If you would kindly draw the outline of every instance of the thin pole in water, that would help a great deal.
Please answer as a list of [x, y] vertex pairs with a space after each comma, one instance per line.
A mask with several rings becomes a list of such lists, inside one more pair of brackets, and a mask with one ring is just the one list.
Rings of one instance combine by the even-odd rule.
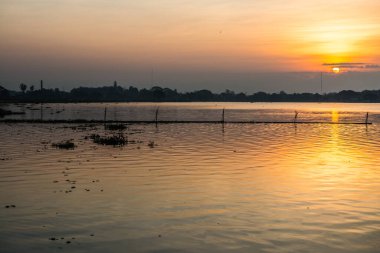
[[367, 125], [368, 124], [369, 114], [367, 111], [366, 115], [366, 119], [365, 124]]
[[155, 122], [157, 126], [158, 123], [158, 117], [159, 107], [157, 107], [155, 113]]
[[107, 107], [105, 107], [104, 112], [104, 125], [106, 125], [107, 113]]
[[40, 112], [40, 120], [43, 121], [43, 103], [41, 103]]
[[225, 122], [225, 108], [223, 108], [222, 113], [222, 124], [226, 123]]
[[294, 123], [297, 123], [298, 112], [296, 111], [295, 110]]

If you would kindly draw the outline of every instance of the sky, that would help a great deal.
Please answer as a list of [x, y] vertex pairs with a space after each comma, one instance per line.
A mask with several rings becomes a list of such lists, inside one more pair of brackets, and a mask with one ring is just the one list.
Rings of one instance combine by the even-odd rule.
[[221, 91], [228, 89], [250, 93], [258, 91], [275, 92], [282, 90], [288, 92], [320, 92], [320, 73], [323, 72], [323, 92], [351, 89], [355, 90], [380, 89], [380, 0], [374, 0], [290, 0], [138, 0], [0, 0], [0, 85], [15, 90], [21, 82], [36, 86], [42, 78], [46, 87], [68, 90], [74, 87], [111, 85], [115, 79], [122, 86], [150, 87], [157, 85], [173, 88], [183, 91], [206, 89]]

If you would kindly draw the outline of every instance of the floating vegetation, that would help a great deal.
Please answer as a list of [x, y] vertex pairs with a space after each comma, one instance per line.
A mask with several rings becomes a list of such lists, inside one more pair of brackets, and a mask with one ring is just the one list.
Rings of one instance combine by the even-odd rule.
[[73, 130], [86, 131], [90, 129], [96, 129], [97, 124], [81, 124], [83, 125], [71, 126], [63, 126], [64, 129], [67, 129], [68, 128]]
[[156, 145], [154, 141], [149, 141], [148, 145], [150, 148], [154, 148]]
[[75, 148], [75, 144], [70, 140], [66, 140], [68, 141], [65, 141], [57, 143], [53, 143], [52, 146], [60, 149], [73, 149]]
[[1, 109], [0, 107], [0, 117], [3, 117], [7, 115], [11, 115], [26, 114], [23, 112], [15, 112], [7, 110]]
[[107, 136], [101, 137], [101, 136], [97, 134], [94, 134], [90, 136], [90, 139], [92, 139], [94, 143], [102, 145], [122, 146], [126, 145], [128, 142], [127, 138], [122, 134], [115, 135], [111, 136]]
[[114, 130], [112, 131], [119, 130], [124, 130], [128, 127], [124, 124], [107, 124], [106, 126], [105, 124], [105, 129], [108, 130]]
[[39, 108], [29, 107], [25, 107], [28, 109], [33, 111], [37, 111], [41, 109]]

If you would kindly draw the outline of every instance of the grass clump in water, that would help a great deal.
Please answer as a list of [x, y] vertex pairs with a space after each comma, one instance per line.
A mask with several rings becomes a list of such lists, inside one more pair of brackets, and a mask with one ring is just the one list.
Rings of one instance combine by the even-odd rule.
[[114, 130], [112, 131], [119, 130], [124, 130], [128, 127], [124, 124], [112, 124], [108, 125], [105, 125], [105, 129], [108, 130]]
[[101, 136], [97, 134], [94, 134], [89, 137], [93, 140], [94, 143], [102, 145], [122, 146], [126, 145], [128, 142], [127, 138], [122, 134], [115, 135], [111, 136], [107, 136], [101, 137]]
[[66, 150], [73, 149], [75, 148], [75, 144], [70, 140], [66, 140], [68, 141], [64, 141], [57, 143], [53, 143], [52, 146], [56, 148], [63, 149], [68, 149]]
[[16, 114], [16, 115], [19, 114], [26, 114], [23, 112], [15, 112], [7, 110], [5, 110], [1, 108], [0, 109], [0, 117], [4, 117], [4, 116]]
[[148, 145], [150, 148], [154, 148], [156, 145], [154, 141], [149, 141]]

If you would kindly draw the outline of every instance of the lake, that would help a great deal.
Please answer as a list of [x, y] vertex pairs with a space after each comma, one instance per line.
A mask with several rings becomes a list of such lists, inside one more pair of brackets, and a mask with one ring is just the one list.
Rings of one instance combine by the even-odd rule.
[[[368, 111], [372, 125], [300, 124], [157, 124], [133, 124], [120, 131], [105, 130], [103, 124], [50, 124], [0, 123], [0, 252], [219, 252], [379, 252], [380, 242], [380, 104], [306, 103], [93, 103], [89, 104], [3, 104], [2, 108], [25, 112], [25, 114], [7, 116], [3, 119], [103, 119], [105, 106], [109, 120], [153, 120], [158, 106], [160, 120], [220, 120], [223, 107], [228, 121], [292, 121], [297, 110], [299, 121], [347, 122], [364, 122]], [[102, 136], [124, 135], [129, 143], [121, 147], [97, 145], [91, 138], [92, 133]], [[57, 149], [51, 144], [72, 139], [76, 146], [73, 150]]]
[[158, 108], [159, 111], [158, 120], [181, 121], [206, 121], [211, 120], [220, 121], [222, 117], [222, 110], [225, 109], [225, 121], [293, 121], [296, 110], [298, 113], [298, 121], [316, 121], [365, 122], [366, 112], [370, 112], [370, 121], [375, 122], [380, 122], [380, 104], [376, 103], [284, 103], [251, 103], [195, 102], [193, 103], [65, 103], [31, 104], [6, 104], [1, 107], [5, 109], [18, 112], [23, 112], [26, 114], [7, 116], [7, 119], [66, 120], [82, 119], [89, 120], [103, 120], [105, 108], [107, 108], [107, 120], [121, 120], [126, 121], [130, 120], [141, 121], [146, 121], [155, 120], [155, 113]]

